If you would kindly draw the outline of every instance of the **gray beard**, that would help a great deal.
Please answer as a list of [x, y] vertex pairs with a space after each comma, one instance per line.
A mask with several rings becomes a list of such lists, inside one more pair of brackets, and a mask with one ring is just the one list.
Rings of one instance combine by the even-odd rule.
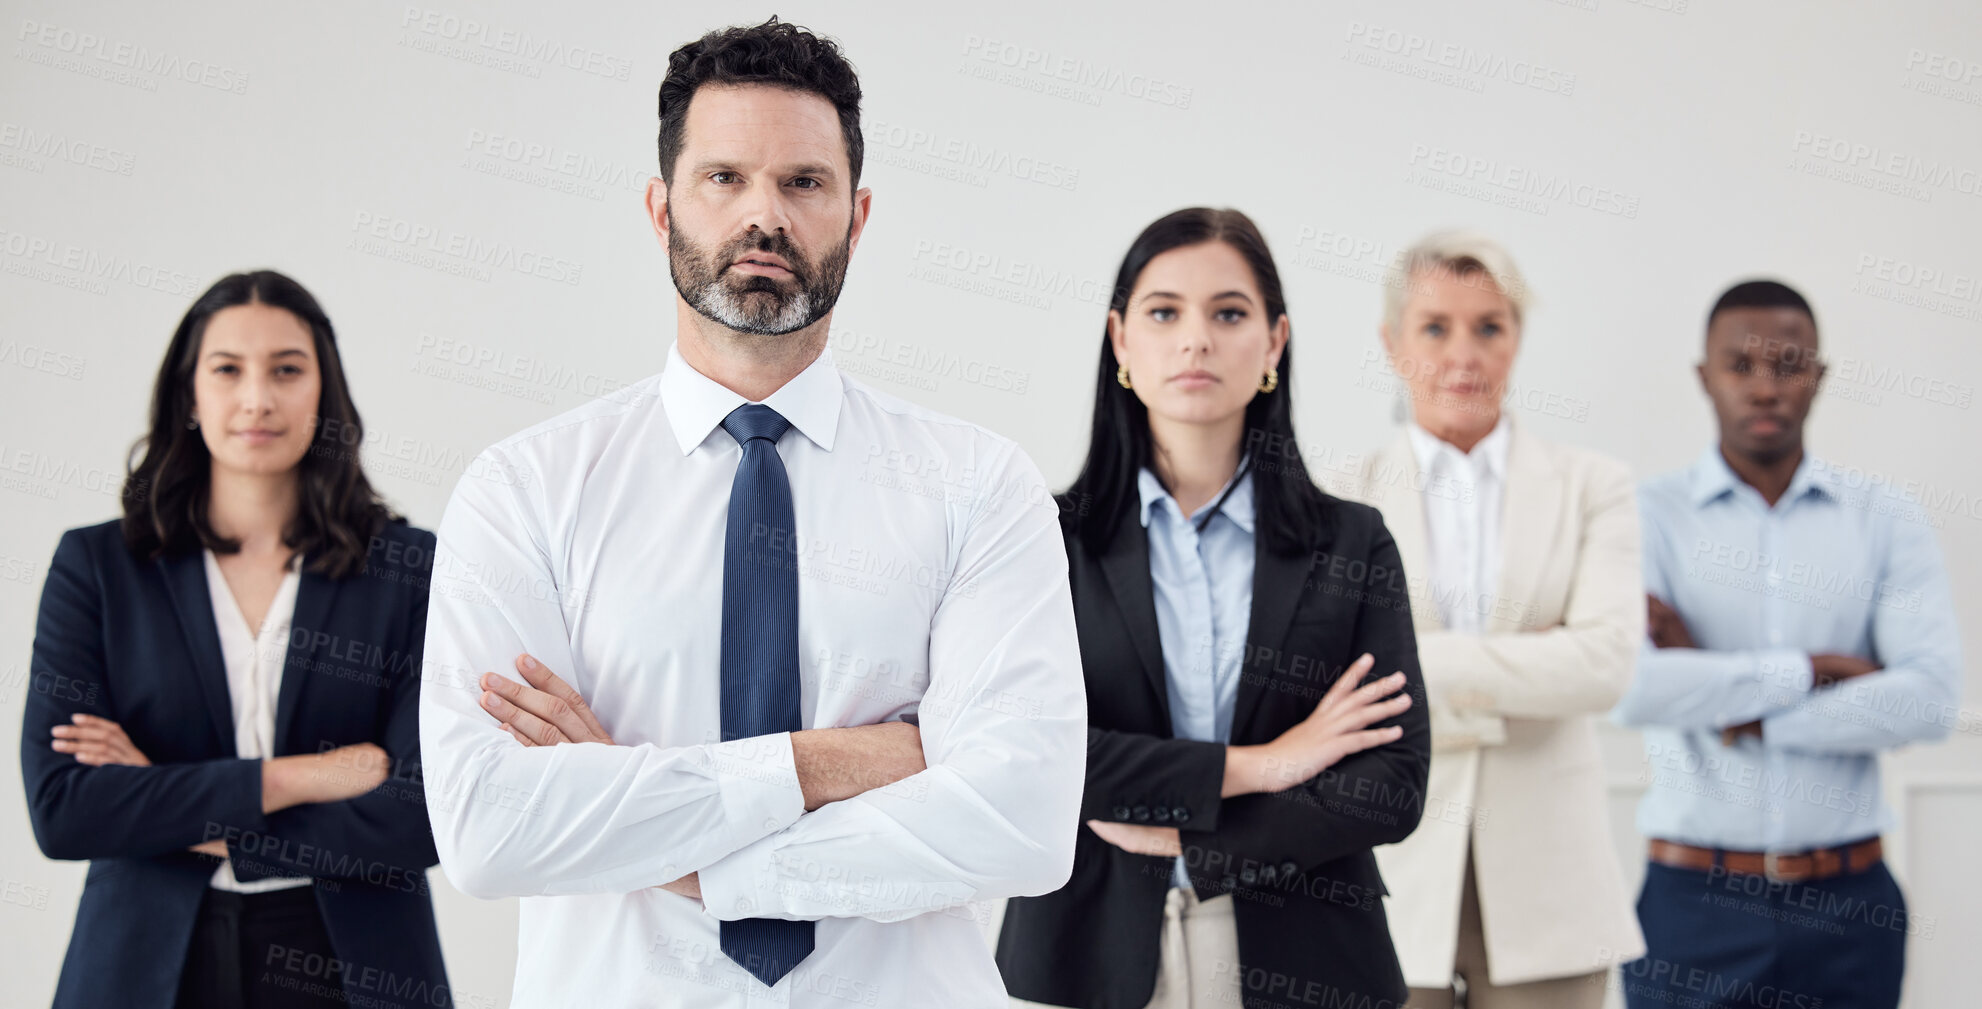
[[[777, 251], [791, 263], [795, 282], [788, 290], [765, 277], [746, 276], [737, 283], [725, 282], [730, 251], [748, 249], [752, 243], [733, 241], [722, 246], [721, 254], [713, 254], [675, 227], [670, 210], [669, 265], [671, 280], [684, 301], [701, 315], [737, 333], [759, 336], [782, 336], [812, 325], [832, 309], [844, 280], [850, 249], [851, 218], [848, 237], [814, 262], [787, 241], [780, 240], [765, 251]], [[768, 294], [770, 305], [757, 297]]]
[[690, 305], [703, 315], [737, 332], [756, 335], [784, 335], [805, 327], [813, 321], [811, 293], [802, 286], [788, 299], [779, 299], [781, 303], [769, 312], [750, 308], [747, 301], [763, 291], [751, 291], [740, 295], [728, 289], [721, 280], [709, 281], [687, 296]]

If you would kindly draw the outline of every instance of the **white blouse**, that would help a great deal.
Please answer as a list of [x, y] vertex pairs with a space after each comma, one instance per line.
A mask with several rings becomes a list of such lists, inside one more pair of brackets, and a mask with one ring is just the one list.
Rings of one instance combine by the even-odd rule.
[[[233, 712], [237, 756], [243, 758], [273, 757], [275, 715], [300, 577], [293, 561], [264, 617], [259, 633], [251, 629], [210, 549], [204, 552], [206, 571]], [[310, 885], [310, 878], [272, 877], [243, 883], [234, 876], [231, 859], [224, 859], [210, 879], [210, 887], [241, 893], [254, 893]]]
[[1408, 430], [1417, 461], [1428, 477], [1423, 494], [1430, 568], [1427, 584], [1446, 630], [1478, 635], [1496, 606], [1501, 563], [1502, 511], [1511, 429], [1508, 418], [1503, 414], [1493, 430], [1467, 453], [1413, 423]]

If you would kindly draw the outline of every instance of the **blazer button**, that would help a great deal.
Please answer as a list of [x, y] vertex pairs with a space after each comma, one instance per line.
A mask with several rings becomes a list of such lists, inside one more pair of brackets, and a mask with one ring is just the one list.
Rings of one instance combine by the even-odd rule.
[[1118, 821], [1125, 821], [1130, 819], [1131, 815], [1131, 811], [1129, 807], [1123, 805], [1119, 805], [1112, 808], [1113, 818]]
[[1167, 823], [1171, 817], [1169, 808], [1158, 806], [1153, 809], [1152, 814], [1156, 823]]
[[1150, 811], [1147, 806], [1139, 805], [1133, 808], [1132, 815], [1133, 819], [1138, 822], [1148, 822], [1150, 819]]
[[1233, 874], [1227, 873], [1221, 877], [1221, 885], [1223, 889], [1229, 890], [1236, 886], [1237, 882], [1236, 878]]
[[1189, 811], [1186, 807], [1179, 806], [1171, 809], [1171, 817], [1174, 822], [1180, 824], [1187, 822], [1190, 816]]
[[1240, 881], [1249, 886], [1255, 885], [1258, 881], [1258, 876], [1256, 871], [1250, 867], [1243, 869], [1239, 876]]
[[1298, 871], [1298, 864], [1291, 860], [1282, 863], [1280, 867], [1280, 875], [1282, 879], [1293, 879], [1296, 875]]

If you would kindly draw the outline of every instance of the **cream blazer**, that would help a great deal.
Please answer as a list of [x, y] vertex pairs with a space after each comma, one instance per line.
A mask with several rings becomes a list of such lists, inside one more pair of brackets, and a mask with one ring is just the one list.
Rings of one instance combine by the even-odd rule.
[[1465, 859], [1472, 847], [1490, 979], [1495, 986], [1588, 973], [1643, 955], [1643, 941], [1613, 848], [1595, 720], [1612, 707], [1627, 687], [1647, 625], [1634, 480], [1626, 466], [1597, 454], [1547, 443], [1513, 427], [1504, 486], [1501, 563], [1497, 594], [1477, 636], [1445, 630], [1428, 585], [1425, 480], [1405, 431], [1362, 462], [1349, 495], [1379, 508], [1397, 543], [1409, 585], [1433, 732], [1433, 752], [1423, 820], [1408, 839], [1375, 851], [1390, 896], [1386, 905], [1393, 939], [1410, 986], [1442, 989], [1452, 983]]

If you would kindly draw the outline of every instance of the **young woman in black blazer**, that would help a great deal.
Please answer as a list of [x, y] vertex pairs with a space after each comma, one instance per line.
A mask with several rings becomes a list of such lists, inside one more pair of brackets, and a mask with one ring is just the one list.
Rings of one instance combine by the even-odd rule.
[[[1257, 228], [1236, 210], [1180, 210], [1151, 224], [1133, 244], [1119, 271], [1103, 344], [1089, 459], [1061, 505], [1091, 722], [1083, 821], [1070, 883], [1052, 894], [1009, 901], [996, 956], [1014, 1002], [1107, 1009], [1208, 1005], [1401, 1007], [1407, 993], [1386, 925], [1373, 847], [1408, 836], [1422, 814], [1430, 743], [1405, 581], [1394, 542], [1374, 509], [1326, 495], [1309, 480], [1291, 424], [1291, 332], [1277, 272]], [[1364, 681], [1372, 667], [1394, 673]]]
[[451, 1006], [425, 874], [436, 861], [418, 763], [418, 694], [433, 536], [395, 516], [370, 488], [357, 458], [364, 432], [346, 386], [331, 324], [313, 297], [290, 278], [265, 271], [224, 277], [198, 299], [180, 322], [156, 379], [148, 434], [123, 489], [123, 519], [64, 533], [41, 595], [22, 736], [22, 773], [35, 837], [47, 857], [91, 862], [54, 1002], [57, 1007], [144, 1009], [358, 1005]]

